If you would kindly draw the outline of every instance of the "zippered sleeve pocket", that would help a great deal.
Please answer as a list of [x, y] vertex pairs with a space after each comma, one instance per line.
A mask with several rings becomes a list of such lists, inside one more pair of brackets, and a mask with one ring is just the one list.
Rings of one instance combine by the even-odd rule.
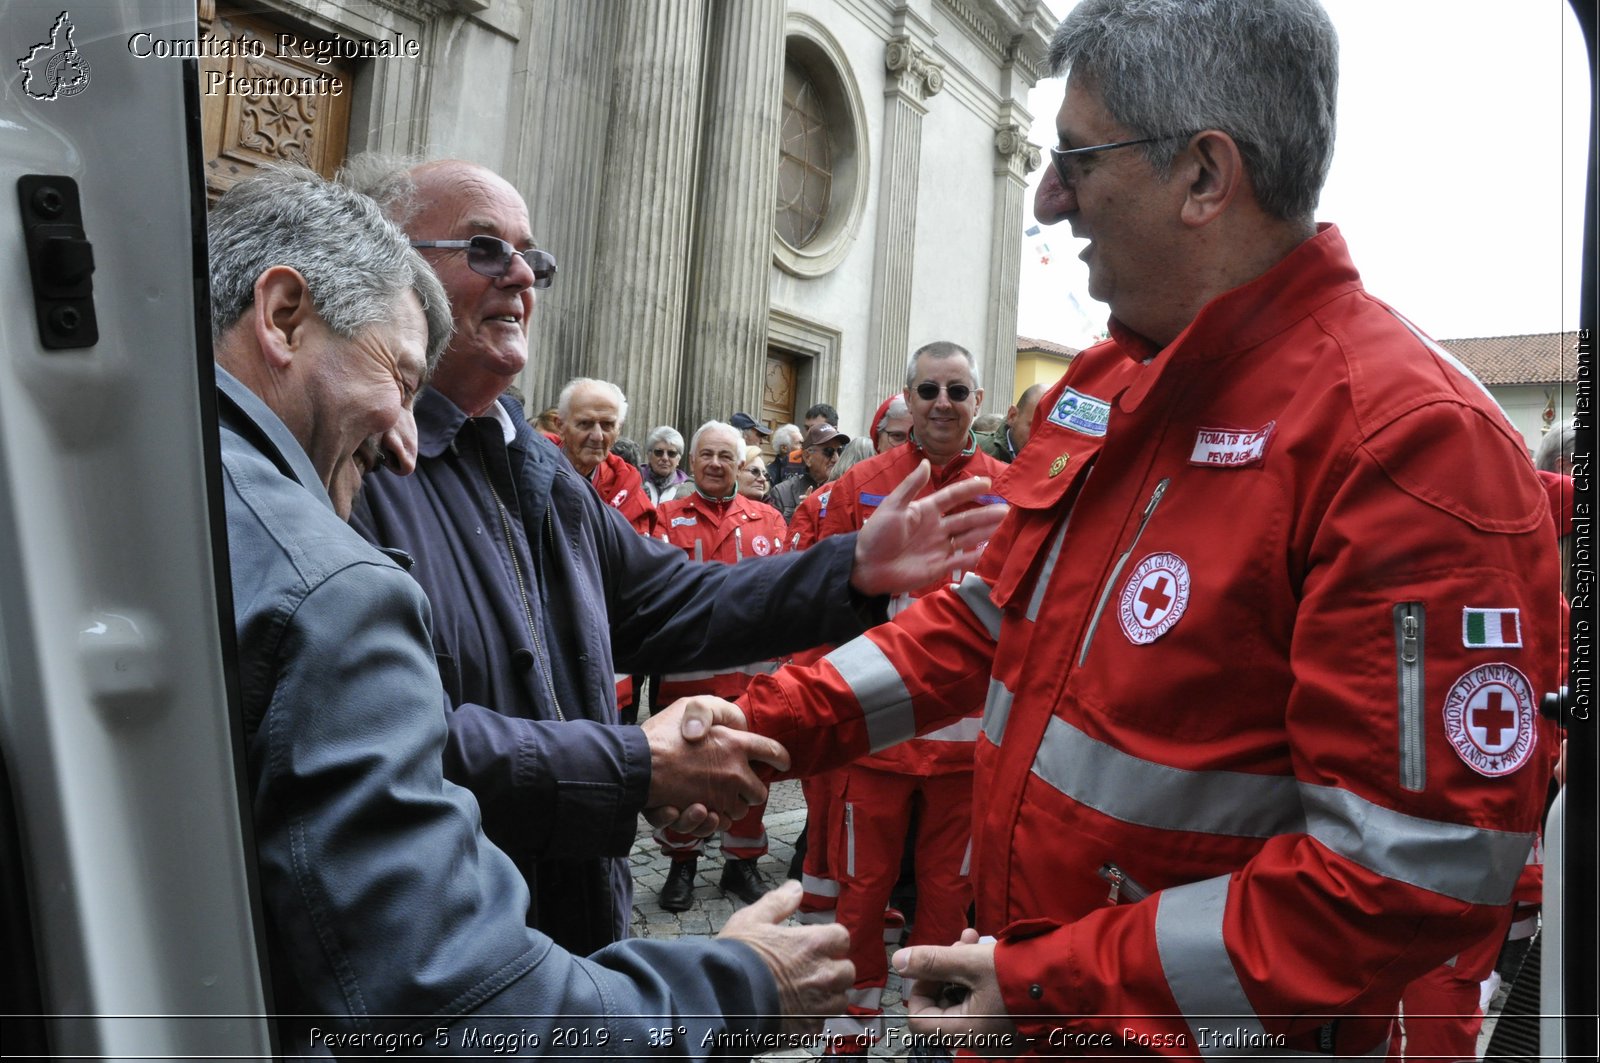
[[1401, 787], [1410, 792], [1420, 792], [1426, 788], [1426, 770], [1424, 656], [1425, 610], [1422, 602], [1400, 602], [1393, 607], [1393, 627], [1396, 651], [1399, 757], [1399, 780]]

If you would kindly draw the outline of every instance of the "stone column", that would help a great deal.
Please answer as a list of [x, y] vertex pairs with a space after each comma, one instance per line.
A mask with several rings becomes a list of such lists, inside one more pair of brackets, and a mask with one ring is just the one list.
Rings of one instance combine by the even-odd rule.
[[987, 350], [980, 355], [987, 412], [1004, 413], [1015, 397], [1015, 365], [1024, 188], [1027, 175], [1041, 164], [1041, 150], [1026, 140], [1027, 128], [1012, 121], [998, 127], [994, 141], [997, 157], [994, 169], [994, 209], [992, 229], [988, 337]]
[[604, 160], [597, 177], [600, 191], [589, 300], [587, 350], [580, 352], [580, 372], [607, 378], [622, 387], [632, 408], [624, 431], [632, 436], [678, 415], [691, 228], [695, 197], [705, 30], [705, 0], [624, 0], [614, 9], [619, 19]]
[[928, 112], [924, 103], [943, 88], [943, 66], [932, 59], [906, 35], [889, 40], [884, 58], [887, 70], [882, 170], [874, 265], [872, 326], [865, 375], [869, 410], [884, 397], [903, 388], [905, 359], [909, 356], [911, 299], [914, 261], [917, 198], [920, 170], [922, 118]]
[[699, 194], [677, 424], [686, 435], [709, 418], [725, 419], [741, 409], [759, 418], [765, 367], [772, 238], [782, 106], [785, 0], [712, 0]]
[[530, 328], [530, 360], [519, 384], [528, 401], [530, 418], [554, 401], [563, 383], [577, 375], [607, 376], [614, 367], [605, 359], [590, 360], [590, 307], [593, 302], [597, 229], [604, 214], [599, 177], [606, 161], [606, 138], [615, 38], [621, 23], [621, 0], [589, 0], [583, 3], [542, 3], [531, 5], [528, 24], [517, 51], [511, 126], [507, 146], [507, 170], [502, 174], [526, 196], [533, 237], [556, 256], [559, 271], [552, 288], [539, 292]]

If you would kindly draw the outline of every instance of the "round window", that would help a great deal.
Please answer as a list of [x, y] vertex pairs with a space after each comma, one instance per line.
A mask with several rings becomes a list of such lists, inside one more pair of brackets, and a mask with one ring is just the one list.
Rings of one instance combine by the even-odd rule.
[[783, 109], [775, 223], [779, 236], [793, 248], [804, 248], [817, 236], [828, 214], [833, 176], [832, 165], [833, 155], [824, 108], [816, 87], [804, 71], [789, 62], [785, 69]]

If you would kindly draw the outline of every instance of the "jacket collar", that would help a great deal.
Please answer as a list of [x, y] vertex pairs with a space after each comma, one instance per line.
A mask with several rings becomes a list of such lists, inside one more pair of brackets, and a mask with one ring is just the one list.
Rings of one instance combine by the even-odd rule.
[[277, 415], [261, 399], [221, 366], [215, 365], [221, 420], [249, 439], [281, 472], [301, 485], [332, 512], [334, 505], [303, 447]]
[[1117, 402], [1122, 409], [1131, 413], [1143, 401], [1165, 370], [1177, 364], [1190, 366], [1215, 361], [1258, 346], [1301, 320], [1322, 305], [1361, 288], [1361, 280], [1349, 256], [1348, 249], [1336, 226], [1321, 222], [1316, 235], [1300, 244], [1284, 259], [1258, 277], [1209, 301], [1174, 341], [1162, 350], [1112, 317], [1110, 333], [1125, 354], [1155, 371], [1141, 373]]

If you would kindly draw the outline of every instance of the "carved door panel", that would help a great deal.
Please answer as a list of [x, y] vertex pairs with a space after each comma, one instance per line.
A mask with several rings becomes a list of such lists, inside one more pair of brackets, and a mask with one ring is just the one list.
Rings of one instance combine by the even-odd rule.
[[345, 159], [357, 62], [336, 56], [325, 62], [294, 54], [280, 54], [279, 33], [309, 36], [297, 27], [262, 14], [245, 14], [229, 4], [200, 0], [201, 35], [217, 45], [205, 50], [231, 53], [200, 58], [200, 89], [208, 200], [214, 201], [231, 185], [265, 163], [288, 161], [303, 163], [330, 177]]
[[[760, 418], [768, 428], [774, 429], [780, 424], [793, 422], [795, 418], [795, 399], [797, 387], [798, 369], [795, 357], [785, 352], [769, 348], [766, 362], [762, 404]], [[769, 441], [763, 444], [763, 453], [769, 460], [773, 455], [769, 436]]]

